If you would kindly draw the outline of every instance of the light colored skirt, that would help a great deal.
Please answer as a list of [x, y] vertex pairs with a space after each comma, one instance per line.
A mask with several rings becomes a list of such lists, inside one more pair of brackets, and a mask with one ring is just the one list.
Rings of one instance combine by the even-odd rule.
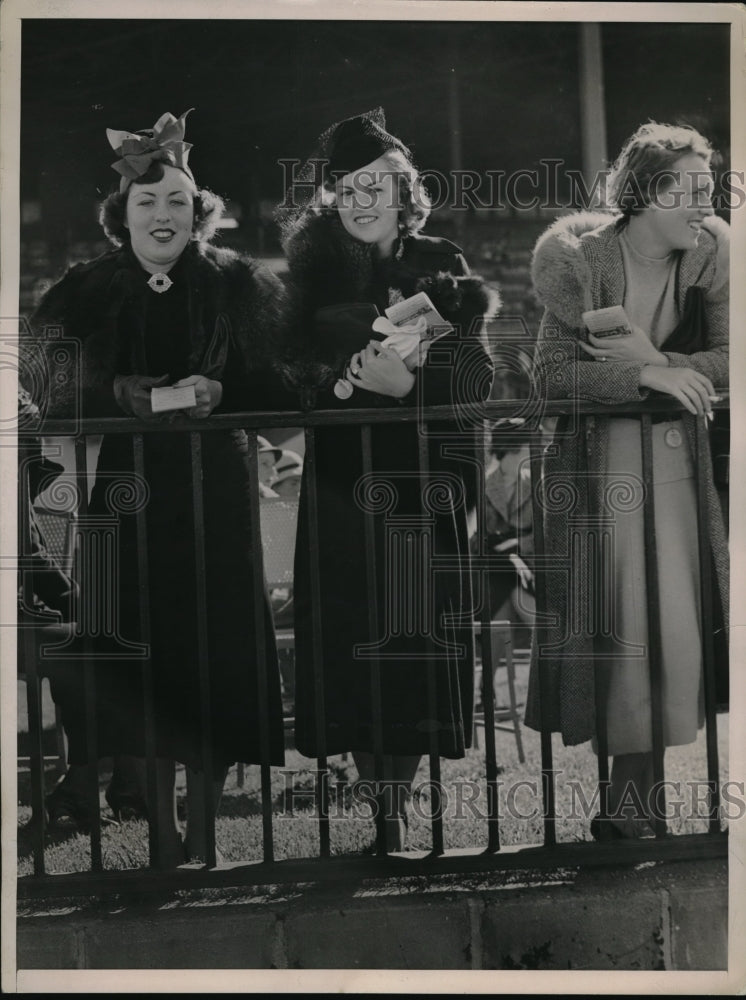
[[[703, 697], [696, 486], [695, 471], [682, 421], [653, 424], [653, 474], [662, 658], [662, 717], [664, 745], [679, 745], [694, 742], [704, 718]], [[646, 594], [640, 421], [617, 418], [610, 420], [608, 460], [606, 469], [607, 487], [616, 479], [633, 491], [613, 506], [612, 571], [604, 574], [604, 606], [610, 614], [609, 627], [597, 648], [608, 680], [607, 715], [608, 750], [611, 755], [651, 751], [652, 747], [652, 723]], [[607, 497], [616, 495], [612, 488]]]

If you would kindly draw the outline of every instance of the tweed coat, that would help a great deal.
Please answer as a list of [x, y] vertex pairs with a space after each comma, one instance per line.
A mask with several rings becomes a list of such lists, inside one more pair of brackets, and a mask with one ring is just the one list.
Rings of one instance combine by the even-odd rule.
[[[365, 478], [359, 426], [345, 425], [342, 411], [340, 424], [315, 430], [315, 458], [318, 516], [319, 579], [313, 576], [308, 511], [308, 465], [303, 473], [295, 564], [296, 706], [296, 747], [307, 756], [374, 749], [371, 683], [373, 656], [380, 658], [383, 752], [414, 755], [428, 752], [434, 731], [441, 756], [461, 757], [471, 741], [474, 657], [464, 474], [470, 464], [451, 456], [473, 447], [469, 434], [455, 426], [419, 428], [413, 423], [372, 426], [372, 476]], [[373, 302], [381, 312], [394, 300], [424, 289], [455, 329], [432, 348], [403, 406], [475, 401], [488, 397], [493, 367], [481, 341], [481, 318], [490, 303], [486, 287], [469, 273], [459, 248], [446, 239], [406, 236], [392, 262], [376, 261], [367, 246], [347, 235], [335, 213], [306, 218], [288, 241], [289, 346], [285, 370], [291, 382], [316, 393], [316, 406], [326, 409], [397, 407], [394, 398], [357, 388], [348, 400], [338, 400], [330, 390], [354, 351], [322, 342], [314, 318], [320, 308], [335, 304]], [[319, 590], [325, 729], [323, 742], [317, 725], [312, 597]], [[376, 591], [369, 592], [365, 564], [366, 510], [373, 511]], [[424, 478], [418, 473], [420, 437], [429, 441], [429, 472]], [[433, 716], [428, 697], [429, 665], [434, 671], [436, 694]], [[371, 634], [371, 605], [377, 613], [379, 634]], [[439, 560], [449, 562], [446, 571], [433, 568]]]
[[[543, 692], [550, 731], [561, 732], [566, 745], [582, 743], [595, 735], [595, 707], [593, 639], [581, 611], [590, 608], [593, 597], [588, 565], [579, 554], [567, 556], [568, 502], [576, 525], [591, 512], [604, 513], [607, 500], [595, 470], [605, 467], [609, 418], [598, 417], [587, 420], [587, 441], [569, 432], [570, 418], [559, 419], [554, 441], [544, 453], [543, 473], [546, 481], [544, 523], [546, 556], [565, 564], [546, 573], [547, 617], [541, 649], [534, 641], [525, 723], [535, 729], [542, 730], [539, 691], [539, 656], [545, 669], [548, 689]], [[625, 280], [619, 237], [623, 219], [604, 213], [578, 213], [556, 221], [537, 242], [532, 261], [532, 280], [545, 309], [537, 342], [534, 368], [547, 399], [580, 399], [612, 404], [645, 399], [650, 391], [638, 384], [642, 365], [635, 362], [596, 363], [577, 344], [586, 337], [581, 312], [623, 303]], [[726, 223], [715, 217], [706, 218], [696, 249], [681, 252], [678, 263], [677, 304], [681, 313], [689, 287], [698, 286], [704, 291], [707, 326], [707, 349], [689, 355], [665, 351], [670, 366], [691, 367], [709, 377], [716, 388], [728, 388], [729, 229]], [[727, 625], [728, 603], [728, 559], [726, 535], [708, 451], [704, 456], [710, 541], [720, 597]], [[695, 417], [687, 414], [683, 417], [693, 454]], [[570, 625], [579, 607], [581, 612], [580, 626]]]

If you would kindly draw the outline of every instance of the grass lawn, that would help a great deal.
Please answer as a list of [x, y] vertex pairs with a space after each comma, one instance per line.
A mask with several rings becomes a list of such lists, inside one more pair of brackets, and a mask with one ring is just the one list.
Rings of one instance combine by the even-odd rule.
[[[526, 761], [520, 765], [513, 733], [496, 732], [499, 783], [500, 834], [503, 845], [541, 843], [542, 837], [539, 735], [523, 727], [522, 732]], [[272, 768], [273, 832], [276, 859], [318, 856], [318, 832], [313, 810], [314, 761], [288, 750], [285, 768]], [[444, 813], [445, 848], [481, 847], [487, 844], [487, 802], [484, 776], [484, 730], [479, 731], [479, 749], [470, 749], [464, 759], [441, 761]], [[259, 767], [246, 767], [243, 788], [238, 785], [236, 768], [229, 773], [216, 826], [216, 845], [228, 863], [261, 858], [262, 830]], [[554, 762], [557, 773], [557, 836], [559, 841], [589, 840], [588, 817], [583, 814], [578, 788], [589, 802], [595, 791], [597, 763], [589, 744], [567, 748], [554, 736]], [[359, 853], [373, 846], [374, 824], [367, 806], [353, 798], [349, 786], [357, 778], [351, 756], [330, 758], [331, 823], [331, 849], [333, 854]], [[681, 794], [669, 790], [670, 829], [673, 834], [706, 832], [708, 822], [693, 809], [690, 783], [707, 779], [704, 731], [695, 744], [666, 751], [666, 780], [682, 783]], [[102, 833], [104, 867], [112, 869], [148, 866], [147, 826], [143, 821], [104, 825]], [[417, 775], [410, 816], [408, 847], [424, 851], [431, 847], [429, 813], [431, 798], [428, 782], [428, 761], [424, 758]], [[90, 866], [89, 839], [78, 834], [61, 842], [51, 843], [46, 850], [47, 872], [56, 873], [85, 870]], [[29, 837], [22, 832], [31, 817], [29, 773], [19, 773], [19, 875], [33, 872]], [[718, 737], [721, 780], [728, 778], [728, 715], [718, 715]], [[100, 790], [103, 817], [109, 815], [103, 795], [109, 776], [102, 764]], [[525, 697], [526, 675], [519, 667], [517, 682], [519, 702]], [[497, 704], [505, 704], [508, 696], [501, 682], [497, 687]], [[183, 806], [184, 773], [177, 774], [177, 791]], [[18, 719], [26, 718], [22, 707]]]

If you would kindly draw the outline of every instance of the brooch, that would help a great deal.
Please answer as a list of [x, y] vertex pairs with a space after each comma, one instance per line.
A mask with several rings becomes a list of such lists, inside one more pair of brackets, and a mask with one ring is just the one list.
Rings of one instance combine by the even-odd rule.
[[158, 293], [162, 293], [166, 291], [171, 287], [173, 283], [166, 273], [159, 272], [151, 275], [147, 283], [152, 290]]

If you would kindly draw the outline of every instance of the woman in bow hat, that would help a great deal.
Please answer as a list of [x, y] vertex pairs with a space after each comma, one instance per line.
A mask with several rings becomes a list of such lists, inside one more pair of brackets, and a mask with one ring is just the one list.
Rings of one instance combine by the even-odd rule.
[[[438, 754], [458, 759], [470, 744], [472, 727], [473, 657], [464, 464], [442, 454], [440, 445], [448, 441], [468, 455], [470, 438], [452, 424], [429, 426], [429, 472], [418, 476], [418, 430], [414, 424], [376, 425], [372, 430], [373, 477], [364, 478], [359, 427], [318, 428], [315, 459], [318, 506], [322, 656], [325, 732], [317, 731], [311, 597], [316, 584], [311, 571], [307, 518], [308, 486], [304, 472], [295, 569], [297, 681], [296, 692], [296, 744], [308, 756], [352, 751], [360, 777], [389, 781], [386, 824], [388, 848], [402, 849], [406, 829], [405, 802], [421, 757], [436, 745]], [[281, 209], [288, 263], [289, 316], [285, 376], [321, 408], [345, 408], [472, 402], [488, 397], [493, 368], [482, 342], [482, 318], [492, 301], [481, 280], [471, 277], [460, 249], [448, 240], [421, 235], [431, 207], [406, 145], [387, 131], [382, 108], [337, 123], [327, 130], [298, 180], [315, 194], [308, 204], [298, 206], [297, 187]], [[381, 348], [372, 335], [371, 315], [424, 290], [453, 329], [429, 354], [423, 366], [410, 371], [395, 351]], [[374, 775], [375, 736], [371, 670], [374, 657], [380, 661], [384, 775]], [[369, 594], [365, 561], [366, 510], [374, 510], [377, 593]], [[390, 560], [402, 519], [410, 525], [413, 549], [397, 569]], [[370, 632], [370, 601], [376, 601], [380, 635]], [[342, 376], [353, 391], [340, 398], [337, 382]], [[339, 305], [332, 335], [326, 323]], [[448, 569], [435, 569], [439, 556], [448, 561]], [[432, 663], [435, 691], [429, 690], [429, 668]], [[385, 493], [391, 503], [376, 505]], [[367, 325], [358, 319], [368, 309]]]
[[[707, 494], [701, 530], [708, 530], [716, 598], [727, 616], [728, 567], [726, 537], [708, 449], [695, 453], [695, 420], [707, 422], [717, 390], [728, 387], [729, 226], [713, 213], [712, 149], [706, 139], [692, 128], [650, 123], [639, 127], [624, 146], [611, 173], [609, 190], [614, 212], [580, 213], [557, 220], [536, 244], [532, 267], [534, 286], [545, 307], [534, 363], [546, 396], [620, 403], [642, 401], [653, 391], [676, 398], [685, 412], [652, 416], [652, 468], [659, 602], [663, 746], [692, 743], [703, 720], [702, 636], [700, 610], [696, 459], [702, 464]], [[560, 732], [568, 746], [596, 738], [596, 704], [606, 704], [608, 752], [613, 758], [607, 822], [595, 817], [590, 826], [594, 838], [650, 835], [650, 823], [659, 818], [653, 781], [652, 718], [640, 421], [626, 416], [593, 418], [584, 436], [570, 430], [571, 417], [558, 420], [554, 444], [544, 457], [544, 479], [569, 488], [547, 492], [544, 532], [548, 556], [561, 563], [547, 574], [548, 626], [541, 655], [534, 648], [526, 717], [528, 726]], [[625, 309], [629, 334], [598, 338], [587, 330], [584, 316], [587, 312], [614, 306]], [[568, 564], [568, 530], [581, 534]], [[539, 689], [541, 666], [547, 683]], [[601, 519], [606, 537], [597, 537]], [[603, 581], [598, 595], [593, 581]]]
[[[117, 155], [118, 188], [103, 203], [99, 220], [115, 248], [93, 261], [73, 267], [44, 297], [30, 324], [38, 337], [51, 325], [80, 342], [80, 369], [49, 385], [48, 414], [72, 415], [74, 397], [81, 398], [83, 416], [132, 416], [153, 424], [153, 431], [143, 435], [145, 482], [134, 473], [132, 438], [122, 433], [104, 436], [89, 508], [90, 515], [117, 517], [117, 541], [109, 584], [117, 617], [113, 636], [96, 638], [97, 754], [145, 756], [141, 649], [148, 647], [153, 678], [160, 809], [158, 828], [161, 864], [179, 863], [185, 856], [174, 814], [174, 759], [187, 765], [189, 811], [185, 855], [205, 858], [197, 776], [209, 763], [214, 794], [206, 809], [214, 812], [227, 768], [234, 761], [260, 761], [260, 718], [268, 720], [271, 763], [284, 762], [280, 690], [271, 618], [265, 596], [266, 663], [257, 663], [251, 614], [253, 584], [247, 436], [239, 429], [201, 435], [204, 519], [204, 570], [199, 568], [195, 537], [190, 434], [157, 431], [160, 421], [171, 417], [154, 411], [152, 389], [160, 386], [194, 387], [194, 402], [180, 413], [202, 419], [213, 413], [270, 408], [278, 404], [271, 369], [282, 299], [281, 282], [256, 262], [210, 244], [223, 209], [221, 198], [198, 186], [188, 163], [189, 144], [184, 141], [184, 120], [165, 113], [148, 133], [107, 132]], [[52, 796], [50, 812], [60, 805], [74, 811], [87, 758], [82, 671], [77, 662], [62, 707], [69, 743], [70, 774]], [[210, 738], [203, 741], [198, 655], [202, 640], [198, 630], [198, 586], [206, 593], [206, 646], [209, 665]], [[140, 559], [147, 568], [149, 635], [140, 633]], [[138, 554], [135, 509], [145, 505], [147, 550]], [[267, 702], [259, 704], [259, 672], [266, 676]], [[107, 595], [89, 592], [89, 602]]]

